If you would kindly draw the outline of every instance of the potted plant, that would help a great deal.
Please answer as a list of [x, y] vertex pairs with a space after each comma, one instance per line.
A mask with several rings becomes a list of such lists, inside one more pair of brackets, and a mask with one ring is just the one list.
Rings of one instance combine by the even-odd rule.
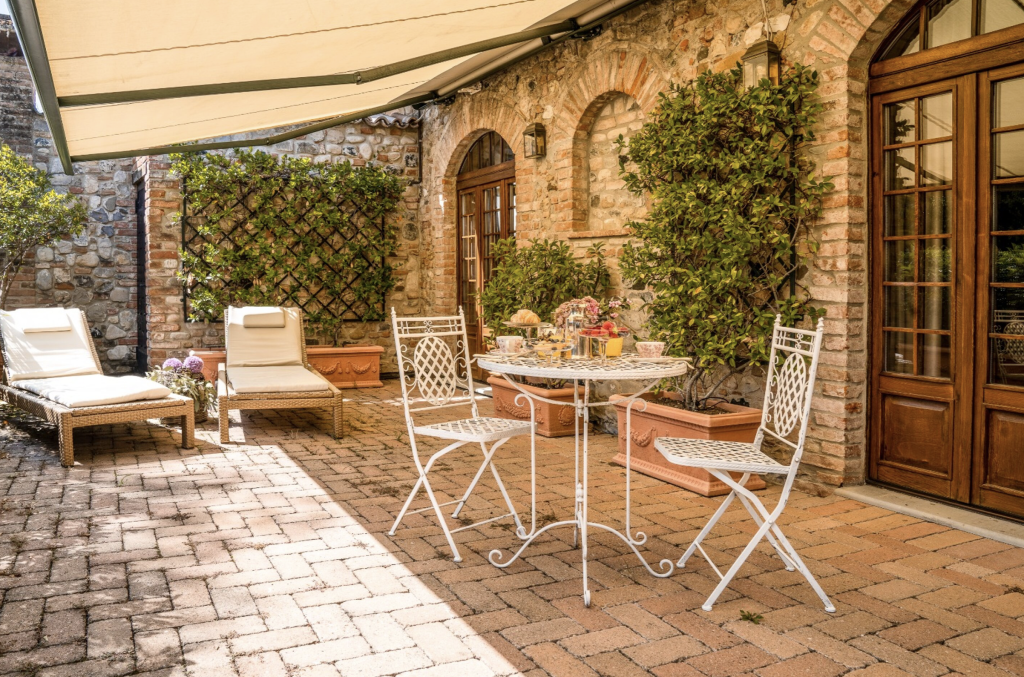
[[[566, 242], [531, 240], [528, 246], [520, 247], [513, 238], [497, 241], [494, 247], [495, 265], [491, 278], [480, 296], [484, 320], [490, 327], [499, 327], [520, 309], [529, 308], [545, 320], [555, 320], [554, 313], [567, 298], [601, 296], [609, 282], [609, 274], [600, 244], [590, 248], [585, 261], [574, 258]], [[532, 394], [568, 405], [555, 404], [534, 400], [534, 415], [538, 434], [548, 437], [572, 436], [575, 431], [574, 388], [563, 381], [547, 379], [519, 379], [520, 386]], [[491, 385], [495, 415], [502, 418], [530, 420], [529, 404], [515, 399], [522, 393], [500, 376], [489, 376], [487, 382]], [[601, 302], [594, 300], [595, 308]]]
[[160, 383], [170, 389], [173, 393], [191, 398], [194, 403], [196, 424], [207, 421], [209, 411], [216, 399], [216, 390], [211, 379], [207, 379], [204, 373], [204, 363], [202, 359], [196, 356], [189, 356], [183, 361], [173, 358], [166, 359], [162, 366], [147, 373], [147, 378]]
[[[674, 86], [663, 95], [643, 128], [625, 145], [620, 136], [620, 171], [630, 192], [649, 196], [650, 211], [645, 219], [627, 224], [636, 240], [625, 244], [620, 264], [623, 274], [635, 287], [650, 290], [645, 328], [651, 339], [665, 342], [666, 355], [692, 358], [693, 370], [648, 399], [645, 412], [634, 407], [631, 427], [633, 468], [709, 496], [727, 492], [727, 488], [705, 473], [669, 465], [653, 447], [654, 437], [671, 436], [753, 442], [761, 411], [728, 401], [719, 391], [726, 378], [767, 362], [775, 314], [789, 327], [808, 317], [813, 321], [824, 312], [811, 307], [799, 282], [807, 254], [816, 250], [816, 242], [806, 237], [808, 225], [821, 213], [822, 197], [833, 185], [814, 178], [811, 164], [801, 151], [808, 142], [820, 105], [812, 101], [818, 75], [797, 64], [776, 85], [767, 81], [743, 90], [740, 70], [702, 74], [692, 83]], [[619, 403], [620, 448], [624, 447], [626, 403]], [[615, 461], [625, 463], [622, 452]]]

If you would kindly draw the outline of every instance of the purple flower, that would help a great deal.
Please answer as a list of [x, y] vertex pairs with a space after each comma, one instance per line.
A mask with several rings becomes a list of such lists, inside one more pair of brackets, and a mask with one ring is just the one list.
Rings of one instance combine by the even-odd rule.
[[179, 369], [183, 366], [181, 361], [176, 358], [169, 358], [165, 360], [162, 366], [166, 369]]
[[194, 374], [201, 374], [204, 364], [202, 359], [196, 356], [189, 356], [183, 361], [182, 366]]

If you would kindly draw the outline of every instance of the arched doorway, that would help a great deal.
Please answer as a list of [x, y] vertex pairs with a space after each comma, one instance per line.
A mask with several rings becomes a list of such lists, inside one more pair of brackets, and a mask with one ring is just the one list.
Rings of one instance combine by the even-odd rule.
[[471, 350], [478, 353], [483, 351], [484, 328], [478, 300], [480, 292], [490, 279], [494, 264], [492, 249], [497, 240], [515, 236], [516, 225], [515, 201], [516, 197], [514, 153], [502, 137], [494, 131], [485, 134], [472, 145], [463, 161], [457, 176], [457, 251], [458, 303], [465, 311]]
[[919, 3], [898, 26], [871, 67], [871, 340], [872, 400], [870, 474], [875, 480], [995, 511], [1024, 516], [1024, 6], [1017, 0], [933, 0]]

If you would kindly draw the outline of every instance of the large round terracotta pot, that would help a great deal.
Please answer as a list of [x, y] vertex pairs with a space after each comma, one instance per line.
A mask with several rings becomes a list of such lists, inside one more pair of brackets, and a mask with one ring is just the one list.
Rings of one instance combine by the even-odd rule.
[[[658, 397], [649, 393], [641, 397], [648, 402], [645, 411], [633, 406], [630, 436], [632, 440], [630, 466], [632, 470], [662, 480], [704, 496], [715, 496], [727, 494], [731, 489], [704, 470], [675, 465], [668, 462], [654, 446], [654, 440], [660, 437], [680, 437], [694, 439], [752, 442], [761, 419], [761, 410], [732, 404], [721, 404], [716, 406], [730, 413], [712, 415], [689, 411], [658, 403]], [[611, 462], [626, 466], [626, 395], [613, 395], [610, 399], [614, 402], [618, 418], [619, 452]], [[758, 475], [752, 475], [745, 486], [752, 490], [762, 489], [767, 485]], [[742, 474], [732, 473], [738, 479]]]

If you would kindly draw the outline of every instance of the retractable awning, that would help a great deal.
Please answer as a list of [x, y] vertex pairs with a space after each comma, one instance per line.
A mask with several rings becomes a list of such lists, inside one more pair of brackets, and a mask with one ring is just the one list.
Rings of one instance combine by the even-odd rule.
[[137, 0], [10, 0], [14, 21], [65, 172], [71, 173], [71, 162], [164, 153], [179, 144], [280, 127], [305, 126], [258, 140], [233, 140], [199, 143], [197, 150], [276, 142], [373, 114], [442, 98], [556, 42], [592, 32], [602, 22], [645, 0], [311, 0], [284, 2], [269, 0], [174, 0], [157, 3]]

